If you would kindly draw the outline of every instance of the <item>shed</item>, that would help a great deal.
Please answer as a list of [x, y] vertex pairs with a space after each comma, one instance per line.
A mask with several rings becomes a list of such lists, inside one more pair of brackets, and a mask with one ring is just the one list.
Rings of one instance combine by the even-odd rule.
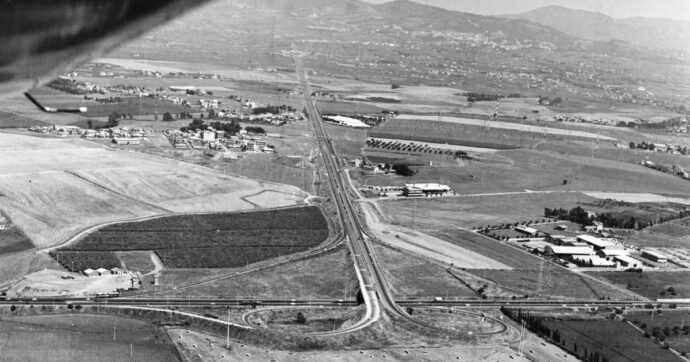
[[125, 271], [117, 267], [114, 267], [110, 269], [111, 274], [116, 275], [122, 275], [126, 272]]
[[106, 269], [101, 267], [102, 268], [99, 268], [95, 271], [97, 272], [99, 276], [104, 276], [102, 275], [110, 274], [110, 271]]
[[98, 274], [97, 273], [95, 270], [88, 268], [83, 271], [83, 274], [88, 277], [94, 276]]
[[594, 255], [594, 251], [591, 247], [587, 246], [561, 246], [547, 245], [545, 248], [545, 254], [550, 255]]

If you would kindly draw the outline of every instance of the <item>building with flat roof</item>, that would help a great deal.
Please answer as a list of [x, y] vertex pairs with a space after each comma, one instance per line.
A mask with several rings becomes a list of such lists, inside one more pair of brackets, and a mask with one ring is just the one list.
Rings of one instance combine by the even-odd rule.
[[88, 277], [94, 276], [98, 275], [97, 271], [96, 271], [92, 269], [88, 268], [83, 271], [83, 274]]
[[578, 235], [577, 238], [578, 241], [585, 242], [590, 245], [597, 249], [604, 249], [608, 247], [610, 248], [611, 247], [615, 245], [611, 241], [605, 240], [603, 240], [597, 237], [590, 235]]
[[450, 186], [434, 183], [418, 183], [414, 184], [406, 184], [403, 190], [403, 195], [407, 197], [432, 196], [438, 196], [443, 195], [450, 192], [451, 190]]
[[548, 255], [559, 256], [594, 255], [595, 251], [589, 246], [563, 246], [547, 245], [544, 250], [545, 254]]
[[656, 262], [659, 263], [664, 263], [668, 262], [668, 257], [665, 255], [655, 251], [648, 250], [644, 250], [643, 249], [642, 254], [643, 257]]
[[642, 262], [629, 256], [623, 255], [618, 255], [620, 256], [615, 256], [614, 259], [621, 267], [626, 268], [641, 268], [642, 266]]

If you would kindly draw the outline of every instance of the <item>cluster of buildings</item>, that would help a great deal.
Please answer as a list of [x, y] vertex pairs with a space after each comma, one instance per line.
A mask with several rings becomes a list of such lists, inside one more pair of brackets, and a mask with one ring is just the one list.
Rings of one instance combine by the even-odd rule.
[[546, 256], [554, 258], [563, 265], [573, 264], [582, 266], [591, 267], [624, 269], [641, 269], [645, 268], [652, 262], [659, 264], [666, 264], [669, 258], [655, 251], [644, 250], [640, 253], [623, 245], [616, 238], [604, 238], [586, 234], [576, 236], [550, 235], [545, 236], [546, 245], [536, 251]]
[[53, 133], [59, 136], [79, 136], [86, 139], [112, 139], [113, 143], [119, 144], [136, 145], [140, 144], [141, 140], [147, 137], [146, 132], [140, 128], [129, 128], [125, 127], [119, 128], [108, 128], [96, 130], [92, 129], [83, 129], [77, 126], [63, 125], [54, 125], [52, 126], [33, 126], [29, 128], [29, 131], [41, 133]]
[[[261, 153], [275, 153], [275, 148], [268, 144], [267, 137], [249, 134], [246, 130], [242, 130], [236, 135], [226, 135], [226, 132], [222, 130], [216, 130], [210, 127], [205, 130], [199, 130], [183, 132], [178, 130], [166, 131], [167, 136], [174, 148], [181, 149], [204, 149], [221, 150], [227, 152], [233, 151]], [[280, 135], [270, 135], [273, 136], [280, 137]]]

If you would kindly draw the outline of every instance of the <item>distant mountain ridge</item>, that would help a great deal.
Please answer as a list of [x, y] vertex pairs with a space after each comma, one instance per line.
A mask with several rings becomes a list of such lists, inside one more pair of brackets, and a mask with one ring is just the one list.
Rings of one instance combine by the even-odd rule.
[[618, 40], [628, 42], [634, 45], [656, 48], [667, 48], [690, 52], [690, 22], [677, 20], [638, 17], [625, 19], [615, 19], [603, 14], [588, 11], [571, 9], [559, 6], [548, 6], [519, 14], [504, 15], [503, 18], [528, 20], [543, 25], [552, 27], [566, 34], [585, 39], [600, 41], [609, 41]]

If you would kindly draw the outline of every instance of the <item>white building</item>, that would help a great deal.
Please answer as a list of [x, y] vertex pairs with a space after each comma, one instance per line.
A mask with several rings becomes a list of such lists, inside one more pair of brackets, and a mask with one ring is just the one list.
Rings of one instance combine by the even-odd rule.
[[604, 249], [608, 247], [609, 248], [613, 246], [615, 246], [615, 244], [610, 241], [600, 239], [600, 238], [589, 235], [580, 235], [576, 237], [578, 241], [584, 242], [592, 246], [597, 249]]

